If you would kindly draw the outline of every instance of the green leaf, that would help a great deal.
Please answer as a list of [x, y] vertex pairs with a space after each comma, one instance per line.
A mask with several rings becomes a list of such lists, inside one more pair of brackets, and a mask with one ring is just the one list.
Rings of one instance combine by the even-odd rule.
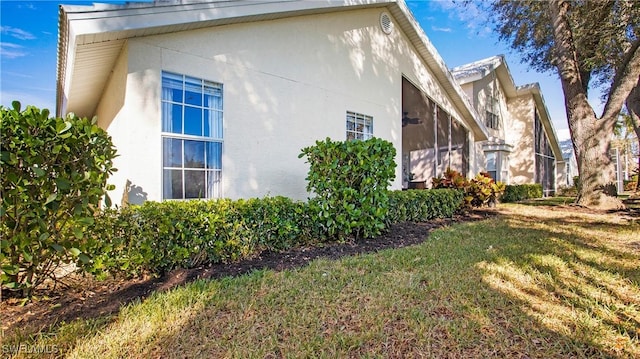
[[46, 173], [45, 171], [38, 167], [34, 167], [32, 168], [37, 177], [41, 177], [45, 175]]
[[63, 252], [65, 248], [60, 245], [56, 243], [52, 243], [54, 244], [51, 244], [51, 247], [58, 252]]
[[55, 179], [56, 185], [60, 190], [68, 190], [71, 186], [71, 182], [68, 180], [64, 178], [57, 178]]
[[73, 233], [76, 239], [82, 239], [84, 235], [83, 230], [81, 227], [74, 227], [73, 229]]
[[69, 250], [70, 254], [74, 256], [75, 257], [79, 256], [81, 253], [81, 251], [77, 248], [70, 248]]
[[1, 267], [0, 268], [1, 270], [7, 274], [12, 275], [17, 275], [19, 272], [19, 267], [16, 265], [5, 265]]
[[80, 253], [78, 257], [80, 261], [86, 264], [90, 262], [90, 258], [85, 254], [84, 253]]
[[56, 125], [56, 132], [59, 134], [61, 134], [67, 131], [72, 128], [72, 123], [67, 121], [61, 122], [63, 121], [59, 121]]
[[84, 217], [77, 220], [78, 224], [79, 223], [87, 226], [95, 224], [94, 223], [94, 218], [92, 217]]
[[57, 196], [57, 193], [51, 193], [47, 198], [44, 204], [45, 205], [46, 205], [56, 200]]

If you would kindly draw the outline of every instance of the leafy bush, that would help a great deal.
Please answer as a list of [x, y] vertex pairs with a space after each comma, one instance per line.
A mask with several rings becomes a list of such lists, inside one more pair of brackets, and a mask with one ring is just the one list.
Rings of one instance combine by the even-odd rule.
[[638, 180], [638, 174], [636, 174], [632, 176], [630, 180], [626, 181], [624, 181], [624, 190], [630, 192], [635, 192], [639, 189], [637, 188]]
[[84, 237], [85, 230], [95, 222], [93, 216], [108, 188], [106, 184], [109, 175], [115, 170], [111, 165], [116, 152], [107, 133], [98, 127], [95, 121], [69, 114], [66, 118], [49, 117], [49, 110], [29, 106], [22, 112], [20, 102], [14, 102], [12, 109], [0, 106], [1, 125], [0, 174], [2, 203], [0, 207], [1, 222], [0, 227], [0, 265], [2, 272], [0, 279], [2, 286], [9, 289], [22, 289], [24, 295], [29, 295], [32, 288], [40, 284], [47, 278], [53, 277], [55, 269], [61, 264], [79, 260], [85, 263], [89, 259], [86, 252], [94, 244]]
[[247, 257], [266, 249], [275, 251], [289, 249], [310, 240], [310, 229], [307, 205], [284, 197], [267, 198], [232, 201], [228, 199], [201, 201], [186, 201], [146, 202], [139, 206], [132, 206], [118, 210], [106, 210], [97, 219], [89, 234], [93, 238], [101, 243], [101, 247], [96, 249], [94, 257], [83, 268], [89, 272], [101, 276], [111, 273], [134, 275], [144, 272], [163, 273], [176, 268], [189, 268], [208, 264], [233, 261]]
[[463, 200], [463, 192], [453, 189], [433, 189], [429, 190], [389, 191], [389, 211], [387, 217], [387, 223], [391, 224], [408, 221], [417, 222], [422, 222], [437, 218], [448, 218], [452, 216], [459, 210]]
[[520, 185], [506, 185], [504, 193], [501, 199], [503, 203], [504, 202], [515, 202], [535, 198], [541, 198], [543, 195], [543, 190], [541, 184], [524, 184]]
[[309, 200], [314, 222], [319, 226], [319, 231], [331, 238], [344, 239], [349, 236], [362, 237], [370, 237], [380, 234], [384, 228], [388, 207], [388, 187], [394, 175], [396, 150], [390, 142], [375, 138], [364, 141], [333, 141], [328, 138], [324, 141], [317, 141], [314, 146], [303, 148], [299, 158], [306, 156], [310, 167], [307, 178], [308, 182], [307, 190], [314, 193], [315, 197]]
[[505, 190], [505, 184], [501, 182], [495, 182], [488, 173], [481, 172], [473, 179], [469, 181], [469, 184], [466, 189], [466, 198], [470, 198], [471, 207], [480, 207], [486, 205], [495, 206]]
[[495, 205], [504, 191], [505, 185], [500, 182], [496, 183], [488, 173], [480, 173], [473, 179], [469, 180], [457, 171], [448, 168], [443, 177], [432, 178], [432, 185], [433, 189], [446, 188], [461, 190], [464, 194], [463, 200], [464, 208], [479, 207], [486, 205]]

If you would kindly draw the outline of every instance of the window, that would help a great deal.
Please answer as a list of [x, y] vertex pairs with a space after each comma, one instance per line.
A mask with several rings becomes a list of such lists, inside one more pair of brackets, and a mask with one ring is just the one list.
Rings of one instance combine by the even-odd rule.
[[498, 181], [497, 174], [497, 156], [496, 152], [487, 152], [486, 155], [486, 168], [487, 172], [491, 177], [494, 181]]
[[162, 133], [163, 199], [179, 199], [216, 198], [220, 196], [220, 187], [222, 171], [223, 120], [222, 103], [222, 85], [220, 84], [178, 74], [162, 72]]
[[373, 137], [373, 117], [351, 112], [347, 112], [346, 131], [346, 136], [347, 140], [365, 140], [369, 139]]
[[487, 107], [486, 111], [485, 124], [488, 128], [495, 129], [500, 129], [499, 104], [498, 99], [492, 95], [487, 98]]

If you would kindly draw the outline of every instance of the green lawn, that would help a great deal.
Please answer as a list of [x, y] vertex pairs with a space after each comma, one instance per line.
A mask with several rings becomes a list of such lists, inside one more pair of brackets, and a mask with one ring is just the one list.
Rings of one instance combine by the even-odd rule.
[[[527, 357], [531, 358], [588, 357], [639, 358], [640, 351], [640, 224], [620, 216], [577, 212], [566, 206], [552, 211], [548, 206], [500, 205], [501, 217], [477, 222], [460, 224], [437, 230], [421, 245], [342, 259], [337, 261], [318, 260], [303, 268], [281, 272], [261, 271], [235, 278], [196, 282], [123, 308], [117, 317], [61, 325], [28, 341], [36, 347], [55, 346], [66, 356], [74, 358], [171, 358], [175, 357], [238, 358], [338, 358], [349, 357], [382, 358], [436, 357], [443, 358]], [[16, 343], [17, 338], [9, 339], [2, 344]]]

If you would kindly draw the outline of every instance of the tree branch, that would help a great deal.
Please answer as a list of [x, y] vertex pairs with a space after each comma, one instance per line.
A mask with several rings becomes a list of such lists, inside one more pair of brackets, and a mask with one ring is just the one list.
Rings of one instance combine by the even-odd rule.
[[605, 105], [601, 119], [615, 121], [625, 101], [628, 97], [633, 89], [637, 86], [640, 76], [640, 39], [636, 39], [631, 45], [629, 49], [625, 54], [622, 62], [617, 68], [612, 85], [609, 92], [606, 105]]
[[626, 100], [626, 106], [629, 112], [630, 119], [633, 128], [638, 140], [640, 141], [640, 76], [638, 82], [634, 88], [630, 93]]

